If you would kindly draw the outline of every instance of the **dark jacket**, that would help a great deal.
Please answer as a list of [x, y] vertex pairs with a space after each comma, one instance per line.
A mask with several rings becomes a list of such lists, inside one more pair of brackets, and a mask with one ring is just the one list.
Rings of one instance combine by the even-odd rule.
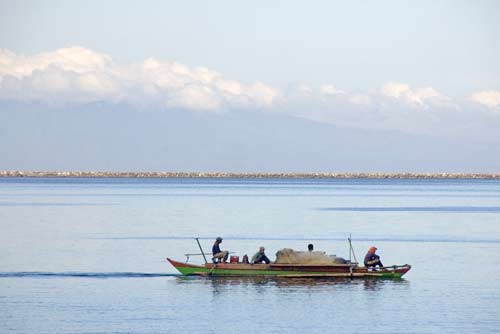
[[253, 264], [265, 262], [267, 264], [271, 263], [270, 262], [269, 258], [263, 253], [257, 252], [252, 258], [251, 260]]
[[215, 255], [218, 253], [221, 253], [221, 251], [218, 243], [217, 242], [215, 243], [214, 244], [212, 248], [212, 252], [214, 256]]
[[368, 252], [365, 257], [364, 260], [364, 265], [367, 266], [372, 266], [378, 264], [380, 261], [380, 257], [374, 253], [372, 253]]

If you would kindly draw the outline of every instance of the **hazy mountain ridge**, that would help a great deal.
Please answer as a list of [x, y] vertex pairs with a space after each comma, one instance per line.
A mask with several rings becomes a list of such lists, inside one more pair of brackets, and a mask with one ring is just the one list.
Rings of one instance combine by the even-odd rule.
[[208, 113], [181, 110], [173, 111], [161, 111], [146, 108], [139, 110], [123, 105], [100, 103], [77, 106], [58, 107], [0, 102], [0, 169], [5, 170], [166, 171], [206, 172], [215, 171], [238, 172], [323, 172], [327, 171], [350, 172], [475, 172], [486, 173], [497, 172], [500, 165], [500, 146], [496, 143], [488, 144], [465, 140], [451, 142], [435, 137], [409, 134], [393, 131], [364, 130], [336, 126], [283, 115], [260, 112], [246, 112]]

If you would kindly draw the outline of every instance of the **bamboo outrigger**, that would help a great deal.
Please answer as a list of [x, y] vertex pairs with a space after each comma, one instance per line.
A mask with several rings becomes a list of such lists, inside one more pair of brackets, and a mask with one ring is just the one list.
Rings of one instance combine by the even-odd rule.
[[[350, 256], [353, 255], [355, 262], [348, 261], [346, 264], [341, 264], [333, 263], [328, 265], [287, 263], [253, 264], [237, 263], [208, 263], [205, 256], [198, 239], [196, 239], [206, 263], [202, 265], [196, 265], [180, 262], [167, 258], [167, 259], [182, 275], [211, 276], [221, 276], [244, 277], [252, 276], [259, 277], [271, 277], [312, 278], [335, 278], [339, 277], [352, 278], [378, 277], [385, 278], [400, 278], [411, 269], [411, 265], [396, 265], [374, 269], [358, 266], [358, 265], [351, 242], [351, 238], [349, 236]], [[188, 260], [190, 255], [200, 255], [198, 254], [186, 254]]]

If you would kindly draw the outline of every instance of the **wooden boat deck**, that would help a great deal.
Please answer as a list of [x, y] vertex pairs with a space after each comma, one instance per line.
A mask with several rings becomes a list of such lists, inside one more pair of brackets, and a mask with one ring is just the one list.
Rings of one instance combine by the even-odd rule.
[[202, 266], [209, 269], [215, 268], [220, 269], [247, 270], [265, 270], [308, 271], [319, 271], [348, 272], [351, 267], [357, 270], [361, 268], [354, 264], [331, 264], [327, 265], [309, 264], [285, 264], [281, 263], [259, 264], [231, 263], [207, 263]]

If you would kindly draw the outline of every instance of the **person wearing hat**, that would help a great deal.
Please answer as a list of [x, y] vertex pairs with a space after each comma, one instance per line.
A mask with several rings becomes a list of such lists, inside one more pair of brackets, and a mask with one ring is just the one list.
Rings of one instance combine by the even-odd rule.
[[368, 251], [364, 259], [364, 263], [365, 267], [370, 268], [374, 268], [378, 265], [379, 267], [383, 267], [383, 265], [381, 261], [380, 262], [380, 258], [376, 253], [377, 248], [375, 246], [371, 246]]
[[259, 251], [252, 257], [251, 262], [252, 264], [256, 264], [264, 262], [267, 264], [271, 263], [270, 262], [269, 258], [265, 255], [265, 249], [262, 245], [260, 248], [259, 246]]
[[212, 248], [213, 257], [212, 259], [214, 263], [218, 260], [218, 262], [222, 262], [226, 263], [229, 253], [228, 251], [221, 251], [220, 247], [219, 246], [222, 242], [223, 239], [221, 237], [217, 237], [214, 244]]

